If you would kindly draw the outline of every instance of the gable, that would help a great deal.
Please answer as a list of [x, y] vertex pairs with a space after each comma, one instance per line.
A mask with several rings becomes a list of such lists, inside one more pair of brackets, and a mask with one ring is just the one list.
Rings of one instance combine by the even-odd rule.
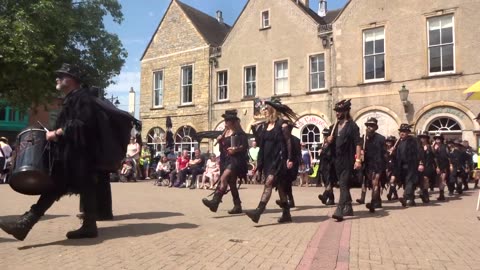
[[[240, 42], [244, 43], [244, 41], [252, 38], [263, 37], [267, 35], [279, 35], [284, 34], [288, 31], [290, 33], [301, 33], [309, 35], [313, 37], [317, 35], [319, 22], [309, 13], [303, 5], [297, 4], [295, 0], [279, 0], [275, 1], [267, 0], [256, 0], [252, 1], [248, 1], [240, 15], [225, 39], [222, 48], [236, 42]], [[260, 30], [261, 18], [261, 12], [265, 10], [269, 10], [271, 19], [271, 29], [267, 30]], [[276, 34], [270, 34], [273, 30]]]
[[208, 45], [208, 44], [203, 37], [185, 14], [179, 5], [176, 1], [172, 1], [153, 36], [144, 53], [141, 60], [157, 57], [170, 54], [177, 52], [184, 51]]

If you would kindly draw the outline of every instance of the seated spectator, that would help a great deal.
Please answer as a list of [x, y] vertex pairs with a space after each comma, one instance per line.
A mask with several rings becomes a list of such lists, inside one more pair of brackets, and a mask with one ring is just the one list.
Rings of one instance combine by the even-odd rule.
[[183, 150], [181, 156], [178, 157], [175, 164], [175, 170], [173, 170], [170, 174], [170, 183], [169, 187], [185, 187], [185, 178], [180, 177], [183, 171], [187, 169], [188, 164], [190, 160], [188, 150]]
[[196, 187], [196, 182], [197, 176], [202, 174], [204, 172], [205, 160], [203, 156], [201, 155], [201, 151], [198, 149], [195, 150], [195, 155], [193, 159], [189, 161], [188, 166], [180, 175], [180, 177], [184, 182], [189, 174], [192, 178], [191, 184], [189, 188], [191, 189], [195, 189]]
[[208, 177], [209, 181], [209, 189], [213, 189], [214, 184], [220, 173], [220, 169], [215, 154], [211, 154], [209, 159], [208, 159], [206, 164], [205, 171], [203, 174], [201, 183], [200, 188], [207, 188], [205, 184], [205, 182]]
[[133, 159], [131, 158], [125, 158], [123, 162], [122, 167], [120, 171], [120, 181], [122, 182], [133, 181], [135, 182], [134, 172], [135, 164]]
[[171, 171], [171, 165], [167, 157], [165, 156], [163, 156], [159, 162], [156, 168], [156, 173], [158, 177], [159, 178], [155, 181], [154, 185], [160, 185], [162, 179], [168, 179]]

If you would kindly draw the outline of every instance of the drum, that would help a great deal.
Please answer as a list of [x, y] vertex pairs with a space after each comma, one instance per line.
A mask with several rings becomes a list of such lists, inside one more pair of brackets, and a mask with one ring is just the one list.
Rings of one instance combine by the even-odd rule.
[[54, 185], [49, 175], [49, 145], [46, 139], [46, 131], [32, 128], [23, 131], [17, 136], [16, 147], [16, 156], [14, 160], [14, 164], [9, 184], [17, 192], [27, 195], [39, 195], [52, 189]]

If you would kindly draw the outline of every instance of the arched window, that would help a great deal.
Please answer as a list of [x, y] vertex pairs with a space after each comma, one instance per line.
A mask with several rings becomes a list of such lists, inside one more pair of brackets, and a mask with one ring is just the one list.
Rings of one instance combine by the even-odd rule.
[[319, 145], [321, 142], [321, 133], [320, 129], [316, 125], [310, 124], [304, 126], [301, 132], [301, 140], [311, 152], [312, 156], [312, 158], [317, 159], [318, 159], [318, 155]]
[[462, 131], [460, 126], [457, 121], [451, 118], [447, 117], [442, 117], [435, 120], [433, 120], [428, 126], [428, 131], [431, 133], [439, 132], [444, 133], [461, 133]]
[[430, 134], [433, 135], [438, 132], [444, 135], [445, 139], [457, 139], [457, 138], [461, 139], [462, 137], [462, 131], [461, 127], [457, 121], [452, 118], [448, 117], [442, 117], [434, 120], [429, 124], [427, 129]]
[[165, 132], [162, 128], [158, 127], [151, 128], [147, 135], [147, 144], [153, 147], [155, 156], [157, 152], [159, 152], [164, 151], [165, 147]]
[[188, 150], [191, 158], [193, 155], [194, 149], [198, 148], [198, 142], [196, 138], [196, 132], [194, 128], [190, 126], [183, 126], [177, 130], [175, 137], [175, 149], [177, 153], [182, 151], [183, 150]]

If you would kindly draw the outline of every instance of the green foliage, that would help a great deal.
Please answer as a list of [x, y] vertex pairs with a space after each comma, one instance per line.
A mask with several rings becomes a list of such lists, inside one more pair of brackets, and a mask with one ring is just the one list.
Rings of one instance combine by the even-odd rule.
[[25, 109], [37, 104], [45, 104], [51, 101], [58, 94], [55, 88], [55, 72], [64, 62], [78, 65], [84, 74], [85, 83], [103, 88], [113, 83], [112, 78], [119, 74], [127, 56], [126, 52], [117, 35], [107, 32], [104, 27], [103, 18], [108, 15], [117, 23], [121, 23], [123, 19], [121, 6], [117, 0], [83, 0], [79, 1], [63, 0], [0, 0], [0, 95], [8, 104]]

